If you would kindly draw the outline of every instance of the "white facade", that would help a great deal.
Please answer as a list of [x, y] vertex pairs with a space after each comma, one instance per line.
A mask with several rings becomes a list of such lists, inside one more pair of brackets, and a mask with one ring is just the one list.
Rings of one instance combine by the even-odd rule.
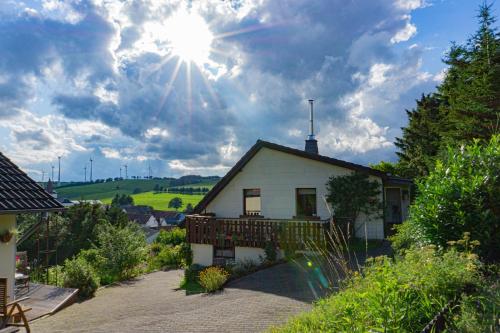
[[191, 243], [191, 249], [193, 253], [193, 263], [198, 264], [204, 266], [211, 266], [213, 263], [213, 245], [207, 244], [197, 244]]
[[[0, 242], [0, 277], [8, 278], [8, 284], [7, 288], [8, 300], [12, 301], [14, 298], [15, 272], [16, 262], [15, 264], [16, 248], [16, 238], [15, 236], [7, 243]], [[0, 230], [8, 229], [12, 229], [16, 227], [16, 215], [0, 215]]]
[[[327, 191], [326, 184], [330, 177], [351, 174], [352, 170], [345, 168], [263, 147], [247, 163], [243, 168], [221, 191], [207, 206], [205, 210], [208, 213], [215, 213], [217, 217], [238, 218], [243, 214], [243, 189], [260, 189], [261, 201], [261, 215], [266, 218], [277, 219], [292, 219], [296, 214], [296, 188], [316, 188], [317, 215], [322, 219], [330, 219], [330, 214], [326, 200]], [[355, 230], [358, 237], [365, 237], [365, 229], [368, 239], [384, 239], [384, 225], [382, 217], [373, 217], [369, 219], [360, 216], [356, 222]], [[382, 179], [375, 176], [370, 176], [371, 180], [379, 181], [382, 187]], [[381, 192], [379, 200], [383, 201], [383, 196]]]

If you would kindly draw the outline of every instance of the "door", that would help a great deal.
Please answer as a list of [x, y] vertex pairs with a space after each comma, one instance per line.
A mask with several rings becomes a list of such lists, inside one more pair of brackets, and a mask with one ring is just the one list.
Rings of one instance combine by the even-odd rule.
[[394, 224], [398, 224], [402, 223], [401, 194], [400, 188], [386, 188], [386, 198], [385, 215], [386, 221], [388, 228], [388, 232], [391, 233]]

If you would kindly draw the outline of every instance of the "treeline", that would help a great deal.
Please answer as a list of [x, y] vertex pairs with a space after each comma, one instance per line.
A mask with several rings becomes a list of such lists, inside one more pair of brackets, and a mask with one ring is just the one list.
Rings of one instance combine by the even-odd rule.
[[154, 191], [158, 193], [162, 192], [165, 193], [186, 194], [206, 194], [210, 189], [206, 187], [163, 187], [158, 184], [156, 184], [154, 188]]
[[483, 5], [479, 11], [479, 29], [463, 45], [452, 43], [451, 47], [443, 59], [444, 63], [448, 65], [443, 82], [438, 86], [436, 92], [422, 95], [414, 109], [406, 111], [409, 121], [407, 126], [402, 128], [402, 136], [396, 139], [395, 144], [398, 149], [398, 159], [397, 163], [382, 162], [372, 167], [404, 177], [415, 178], [427, 176], [434, 167], [437, 160], [445, 157], [449, 146], [457, 147], [477, 140], [482, 144], [487, 143], [494, 134], [500, 133], [500, 40], [491, 11], [491, 5]]

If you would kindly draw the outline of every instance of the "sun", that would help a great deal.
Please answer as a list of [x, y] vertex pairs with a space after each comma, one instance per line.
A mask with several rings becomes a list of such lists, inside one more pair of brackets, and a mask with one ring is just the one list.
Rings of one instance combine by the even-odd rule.
[[172, 14], [165, 24], [167, 39], [169, 40], [172, 54], [179, 56], [184, 62], [193, 62], [199, 65], [207, 62], [209, 58], [211, 47], [214, 37], [210, 30], [208, 25], [204, 19], [199, 14], [187, 12], [186, 10], [180, 10]]

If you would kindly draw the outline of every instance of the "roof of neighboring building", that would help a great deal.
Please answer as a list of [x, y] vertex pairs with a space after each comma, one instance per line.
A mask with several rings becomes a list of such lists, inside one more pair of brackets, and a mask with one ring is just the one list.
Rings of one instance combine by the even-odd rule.
[[384, 172], [369, 167], [329, 157], [317, 154], [307, 152], [303, 150], [288, 147], [262, 140], [258, 140], [230, 170], [203, 198], [194, 209], [194, 213], [202, 213], [206, 207], [243, 168], [262, 148], [266, 148], [308, 159], [313, 160], [341, 167], [379, 177], [385, 181], [390, 180], [392, 183], [398, 181], [411, 183], [411, 180], [389, 175]]
[[136, 205], [123, 205], [125, 206], [120, 206], [126, 213], [135, 214], [152, 214], [152, 209], [150, 206], [140, 205], [134, 206]]
[[0, 214], [43, 211], [55, 211], [65, 209], [62, 205], [9, 159], [0, 152]]
[[151, 218], [152, 214], [131, 213], [130, 213], [127, 213], [127, 218], [128, 216], [129, 221], [134, 221], [140, 224], [146, 224], [149, 220]]
[[156, 210], [152, 212], [155, 217], [155, 218], [160, 219], [162, 218], [167, 219], [179, 219], [180, 215], [182, 215], [182, 213], [181, 212], [173, 211], [158, 211]]

